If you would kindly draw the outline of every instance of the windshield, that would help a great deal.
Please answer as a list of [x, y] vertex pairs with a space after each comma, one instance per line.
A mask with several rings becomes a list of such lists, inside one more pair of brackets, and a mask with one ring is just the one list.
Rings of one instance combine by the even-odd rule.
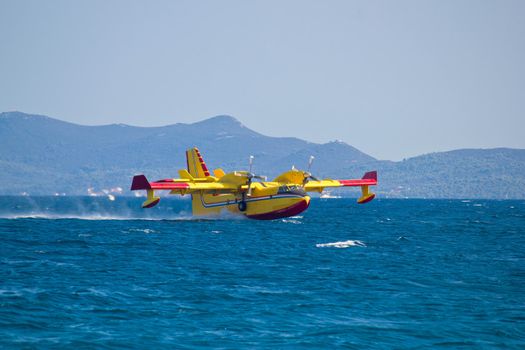
[[303, 196], [307, 194], [301, 186], [293, 185], [282, 185], [284, 186], [280, 186], [278, 190], [278, 194], [295, 194]]

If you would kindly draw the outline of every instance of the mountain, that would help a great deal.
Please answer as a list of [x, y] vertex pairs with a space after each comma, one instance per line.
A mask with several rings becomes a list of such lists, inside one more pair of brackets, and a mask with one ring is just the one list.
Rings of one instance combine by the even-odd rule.
[[386, 184], [391, 196], [401, 195], [405, 197], [430, 198], [456, 198], [525, 199], [525, 150], [521, 149], [495, 148], [497, 149], [464, 149], [423, 155], [399, 162], [384, 162], [378, 167]]
[[121, 124], [97, 126], [83, 126], [43, 116], [25, 114], [20, 112], [0, 113], [0, 194], [86, 194], [91, 191], [121, 187], [127, 193], [132, 175], [142, 173], [153, 179], [177, 176], [177, 170], [185, 167], [184, 150], [197, 145], [211, 169], [221, 167], [228, 171], [246, 169], [249, 154], [256, 157], [254, 171], [272, 177], [293, 166], [304, 168], [310, 155], [317, 157], [312, 170], [317, 176], [338, 178], [359, 177], [367, 170], [378, 169], [380, 178], [377, 193], [383, 196], [394, 197], [461, 198], [525, 198], [525, 150], [512, 149], [460, 150], [423, 155], [399, 162], [380, 161], [343, 142], [337, 141], [321, 144], [313, 143], [291, 137], [268, 137], [248, 128], [231, 116], [219, 116], [190, 124], [179, 123], [160, 127], [138, 127]]

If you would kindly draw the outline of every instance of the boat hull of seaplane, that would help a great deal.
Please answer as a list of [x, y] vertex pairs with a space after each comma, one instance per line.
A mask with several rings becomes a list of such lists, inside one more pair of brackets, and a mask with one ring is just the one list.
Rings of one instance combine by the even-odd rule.
[[298, 215], [309, 207], [310, 199], [309, 195], [291, 194], [269, 195], [253, 196], [243, 199], [242, 197], [236, 198], [230, 195], [193, 195], [192, 204], [192, 208], [194, 215], [205, 216], [214, 216], [222, 213], [229, 212], [243, 215], [251, 219], [262, 220], [271, 220]]

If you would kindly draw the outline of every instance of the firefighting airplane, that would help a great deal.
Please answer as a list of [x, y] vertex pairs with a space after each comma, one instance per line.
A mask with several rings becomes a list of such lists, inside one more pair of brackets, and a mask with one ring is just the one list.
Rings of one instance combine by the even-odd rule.
[[314, 156], [310, 158], [307, 172], [293, 168], [283, 173], [270, 182], [264, 177], [252, 173], [253, 155], [249, 159], [249, 171], [237, 171], [227, 174], [221, 169], [215, 169], [211, 175], [198, 149], [193, 148], [186, 151], [187, 169], [179, 170], [180, 179], [167, 179], [149, 182], [144, 175], [134, 176], [130, 190], [147, 190], [147, 200], [142, 204], [142, 208], [150, 208], [156, 205], [161, 199], [154, 194], [154, 190], [169, 190], [170, 194], [191, 195], [193, 215], [204, 216], [211, 216], [220, 214], [224, 209], [234, 213], [239, 213], [251, 219], [270, 220], [297, 215], [308, 208], [310, 201], [307, 192], [321, 192], [328, 187], [361, 186], [362, 196], [356, 201], [360, 204], [370, 202], [376, 195], [369, 191], [369, 186], [377, 185], [377, 171], [367, 172], [362, 179], [340, 180], [333, 180], [329, 179], [319, 180], [309, 172]]

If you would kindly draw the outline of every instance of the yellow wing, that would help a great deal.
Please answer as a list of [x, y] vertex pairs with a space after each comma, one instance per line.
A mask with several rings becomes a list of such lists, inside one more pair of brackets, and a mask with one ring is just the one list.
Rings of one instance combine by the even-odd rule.
[[358, 201], [359, 204], [370, 202], [375, 196], [375, 194], [369, 191], [369, 186], [377, 185], [377, 171], [366, 172], [362, 179], [334, 180], [330, 180], [308, 181], [304, 186], [305, 191], [313, 191], [322, 192], [324, 188], [329, 187], [349, 187], [357, 186], [361, 187], [362, 194]]
[[144, 175], [136, 175], [133, 179], [131, 190], [170, 190], [172, 194], [189, 194], [198, 192], [211, 193], [232, 192], [239, 191], [239, 186], [235, 184], [219, 182], [196, 182], [197, 179], [166, 179], [153, 182], [149, 182]]
[[310, 192], [314, 192], [316, 191], [321, 192], [324, 188], [329, 187], [339, 187], [344, 186], [340, 181], [336, 180], [325, 179], [325, 180], [314, 181], [310, 181], [305, 184], [304, 187], [305, 191]]

